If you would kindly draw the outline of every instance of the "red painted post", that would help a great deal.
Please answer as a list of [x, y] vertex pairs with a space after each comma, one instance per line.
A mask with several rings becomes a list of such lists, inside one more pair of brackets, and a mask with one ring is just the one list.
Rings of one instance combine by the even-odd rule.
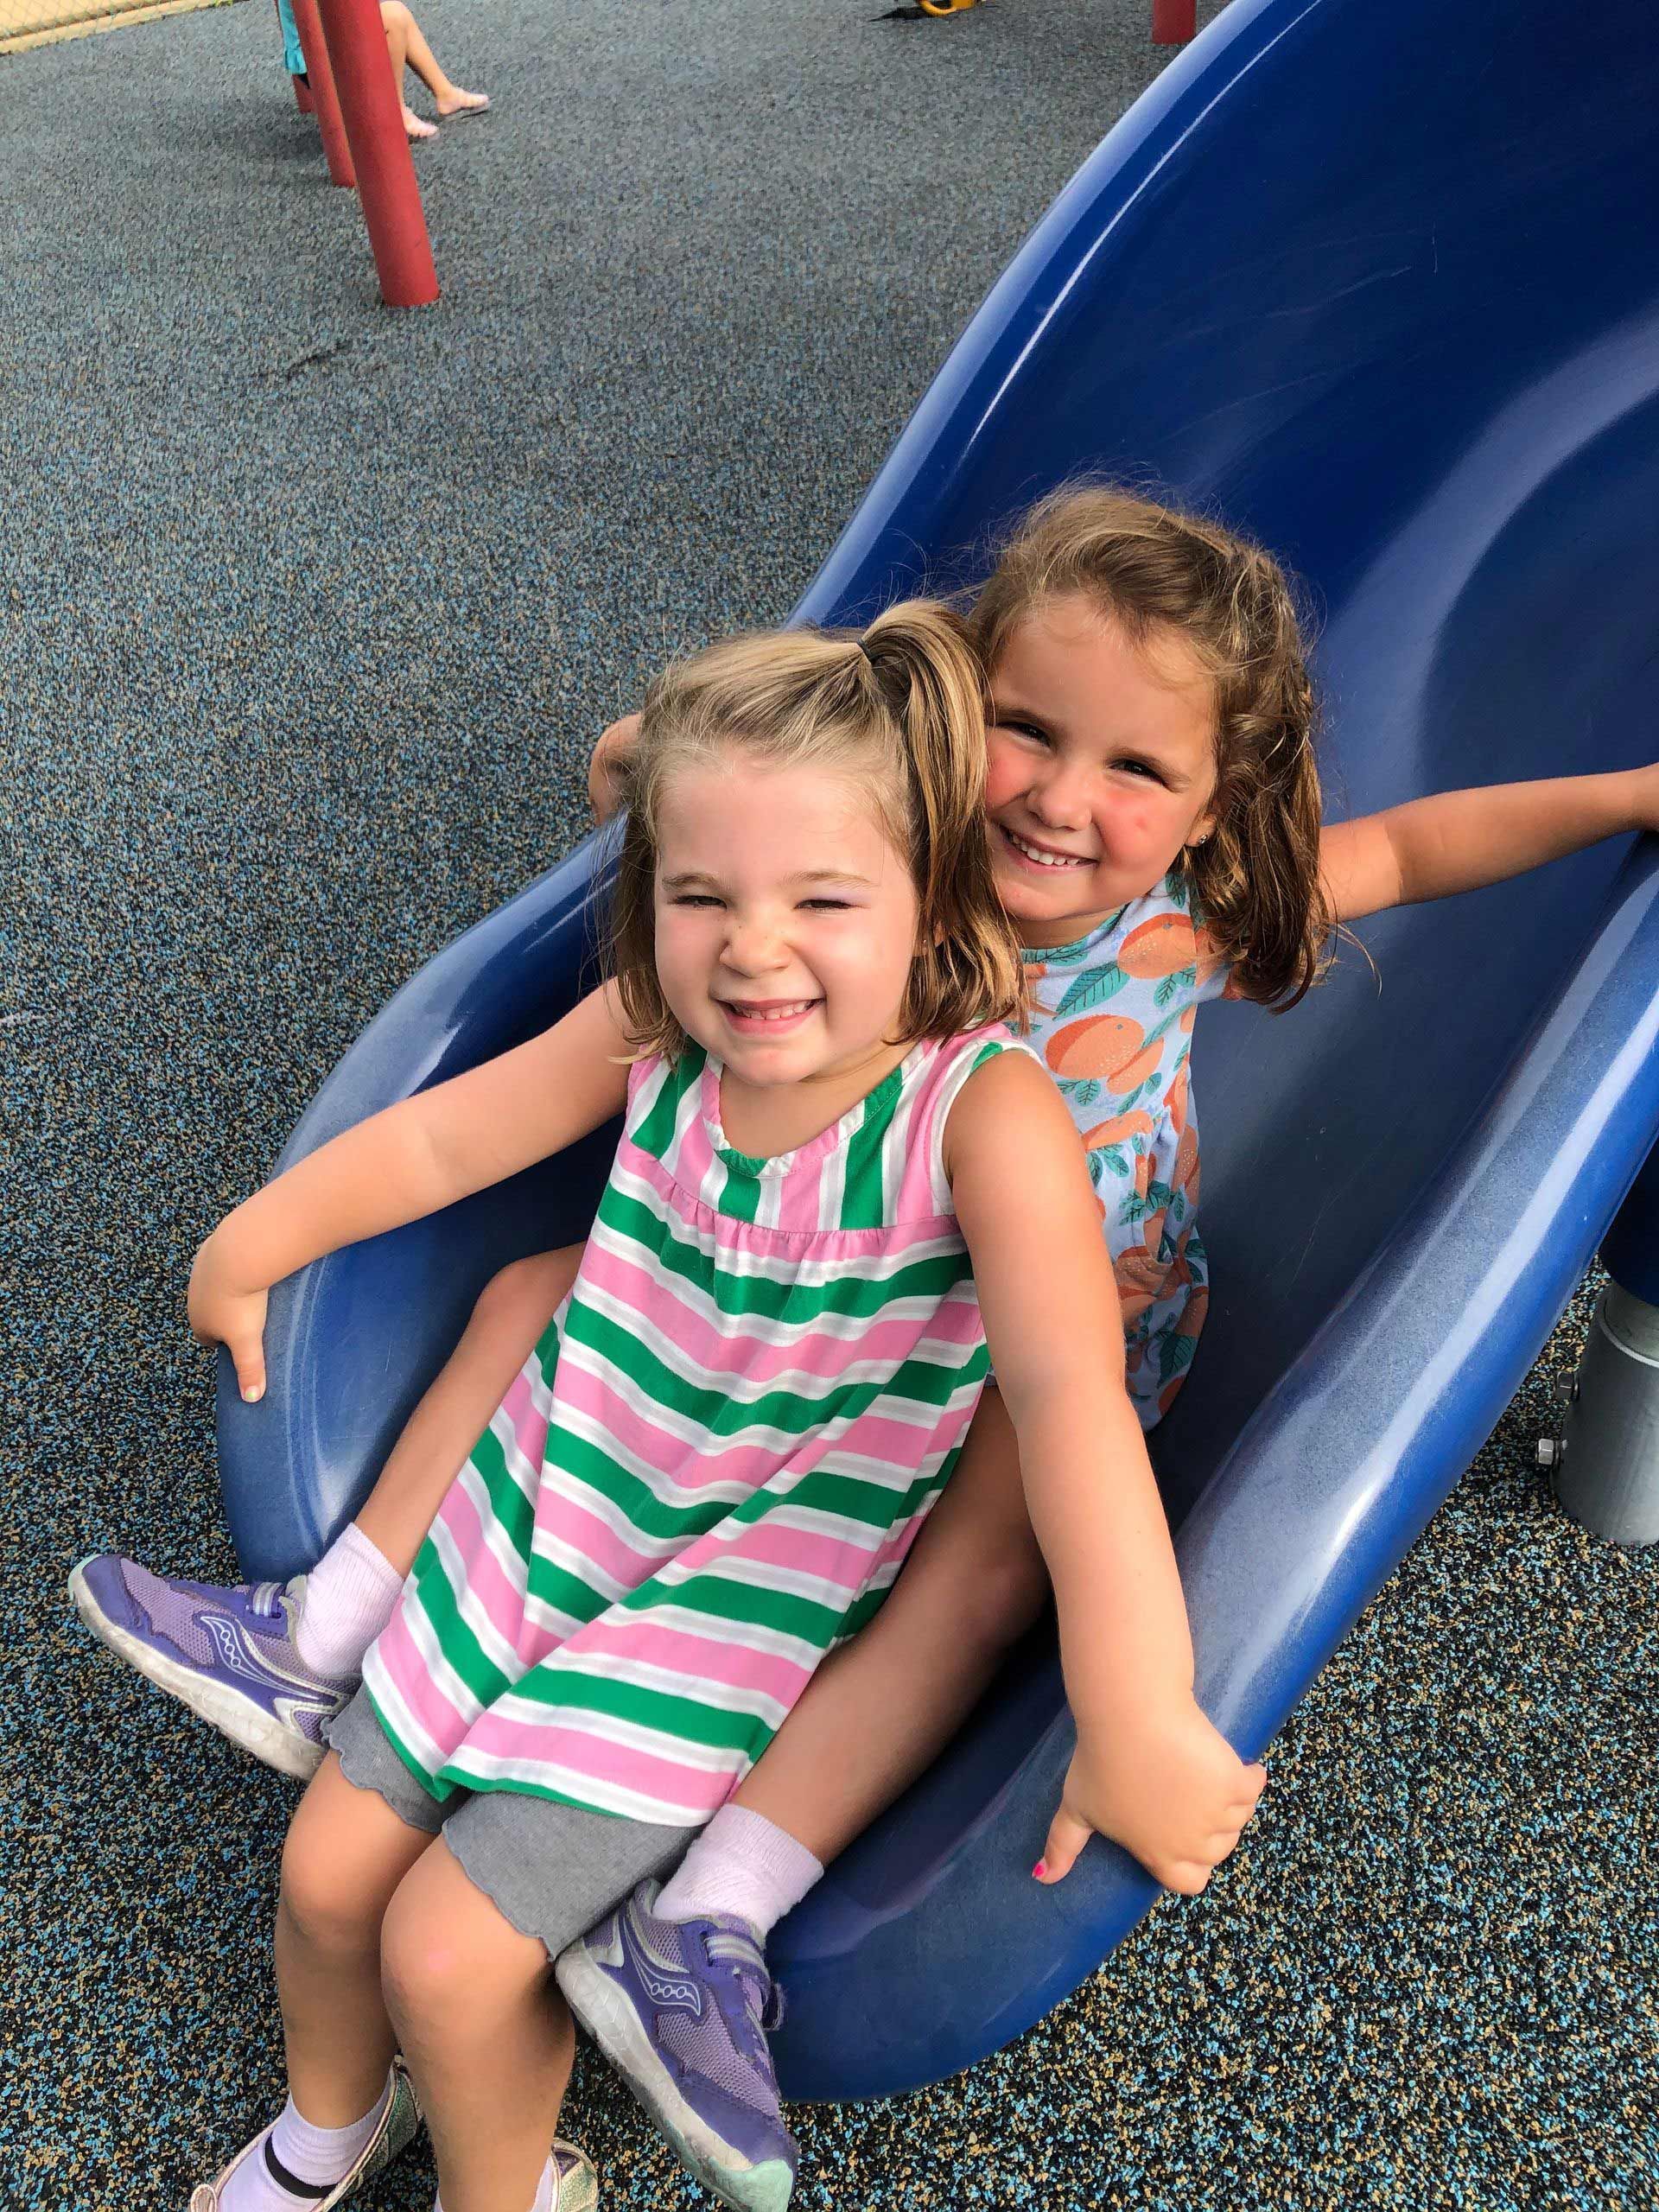
[[440, 296], [437, 278], [391, 62], [378, 0], [317, 0], [383, 296], [388, 305], [408, 307], [431, 304]]
[[1152, 22], [1153, 43], [1162, 45], [1177, 45], [1187, 43], [1196, 35], [1196, 0], [1153, 0]]
[[291, 79], [299, 111], [307, 115], [314, 115], [316, 111], [315, 101], [304, 77], [296, 74]]
[[312, 99], [317, 117], [330, 179], [338, 187], [354, 188], [356, 178], [316, 0], [290, 0], [306, 64]]

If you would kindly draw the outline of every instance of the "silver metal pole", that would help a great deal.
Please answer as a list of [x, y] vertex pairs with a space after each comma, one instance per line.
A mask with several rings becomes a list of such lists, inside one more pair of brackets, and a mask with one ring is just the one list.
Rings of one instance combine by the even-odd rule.
[[1568, 1515], [1608, 1541], [1630, 1547], [1659, 1542], [1659, 1309], [1610, 1281], [1599, 1300], [1560, 1435], [1544, 1438], [1537, 1447], [1540, 1464], [1550, 1468], [1555, 1497]]

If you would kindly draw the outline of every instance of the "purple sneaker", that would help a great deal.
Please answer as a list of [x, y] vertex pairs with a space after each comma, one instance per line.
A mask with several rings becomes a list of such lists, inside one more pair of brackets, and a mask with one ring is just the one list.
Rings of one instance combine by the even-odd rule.
[[323, 1726], [343, 1706], [357, 1682], [319, 1676], [299, 1658], [294, 1637], [303, 1604], [304, 1580], [227, 1588], [156, 1576], [130, 1559], [103, 1553], [82, 1560], [69, 1575], [69, 1590], [80, 1617], [95, 1637], [149, 1679], [271, 1768], [308, 1779], [324, 1758]]
[[656, 1917], [652, 1911], [661, 1885], [651, 1880], [561, 1955], [555, 1965], [557, 1981], [575, 2012], [697, 2180], [740, 2212], [782, 2212], [789, 2202], [798, 2163], [798, 2146], [785, 2126], [766, 2032], [781, 2018], [781, 2005], [757, 1941], [742, 1922], [723, 1916], [679, 1923]]

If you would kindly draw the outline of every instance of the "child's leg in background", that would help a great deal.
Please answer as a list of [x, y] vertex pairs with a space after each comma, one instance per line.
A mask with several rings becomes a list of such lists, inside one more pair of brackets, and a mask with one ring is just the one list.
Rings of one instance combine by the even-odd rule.
[[459, 89], [442, 70], [404, 0], [380, 0], [380, 11], [400, 99], [404, 99], [403, 74], [405, 67], [411, 68], [432, 94], [443, 116], [488, 105], [487, 97]]
[[435, 95], [448, 88], [450, 81], [440, 68], [405, 0], [380, 0], [380, 10], [396, 80], [402, 99], [404, 69], [411, 67], [426, 87]]
[[583, 1248], [572, 1246], [514, 1262], [493, 1278], [477, 1300], [461, 1343], [410, 1416], [361, 1510], [308, 1576], [304, 1606], [295, 1636], [296, 1649], [305, 1664], [345, 1688], [355, 1685], [366, 1649], [384, 1627], [442, 1500], [574, 1281]]
[[731, 1801], [781, 1826], [826, 1864], [858, 1835], [938, 1757], [983, 1694], [1012, 1644], [1033, 1625], [1049, 1594], [1049, 1576], [1026, 1509], [1015, 1432], [995, 1387], [985, 1390], [956, 1469], [886, 1602], [864, 1631], [824, 1662], [779, 1733]]
[[[412, 1414], [356, 1519], [310, 1571], [301, 1602], [288, 1591], [226, 1589], [166, 1580], [117, 1554], [100, 1554], [76, 1567], [70, 1586], [83, 1619], [100, 1640], [241, 1745], [282, 1770], [307, 1777], [321, 1758], [321, 1728], [358, 1681], [364, 1653], [385, 1624], [440, 1503], [574, 1280], [582, 1248], [575, 1245], [510, 1264], [480, 1294], [461, 1343]], [[223, 1664], [226, 1645], [235, 1652], [235, 1666]]]
[[[778, 1734], [729, 1802], [739, 1812], [760, 1816], [824, 1864], [836, 1855], [933, 1762], [982, 1694], [1008, 1649], [1038, 1617], [1049, 1590], [1048, 1574], [1027, 1514], [1014, 1432], [999, 1394], [992, 1387], [982, 1398], [958, 1463], [887, 1601], [866, 1629], [823, 1662]], [[721, 1865], [724, 1835], [755, 1837], [753, 1828], [716, 1815], [664, 1891], [657, 1909], [671, 1917], [721, 1909], [756, 1925], [760, 1915], [731, 1901], [735, 1871]], [[720, 1885], [727, 1903], [709, 1904], [710, 1883]]]

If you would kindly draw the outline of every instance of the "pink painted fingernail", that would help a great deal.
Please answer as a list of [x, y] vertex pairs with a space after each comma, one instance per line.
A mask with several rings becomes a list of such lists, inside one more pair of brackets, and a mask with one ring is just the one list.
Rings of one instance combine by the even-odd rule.
[[1033, 1873], [1033, 1878], [1040, 1881], [1045, 1876], [1046, 1871], [1045, 1860], [1039, 1859], [1032, 1870]]

